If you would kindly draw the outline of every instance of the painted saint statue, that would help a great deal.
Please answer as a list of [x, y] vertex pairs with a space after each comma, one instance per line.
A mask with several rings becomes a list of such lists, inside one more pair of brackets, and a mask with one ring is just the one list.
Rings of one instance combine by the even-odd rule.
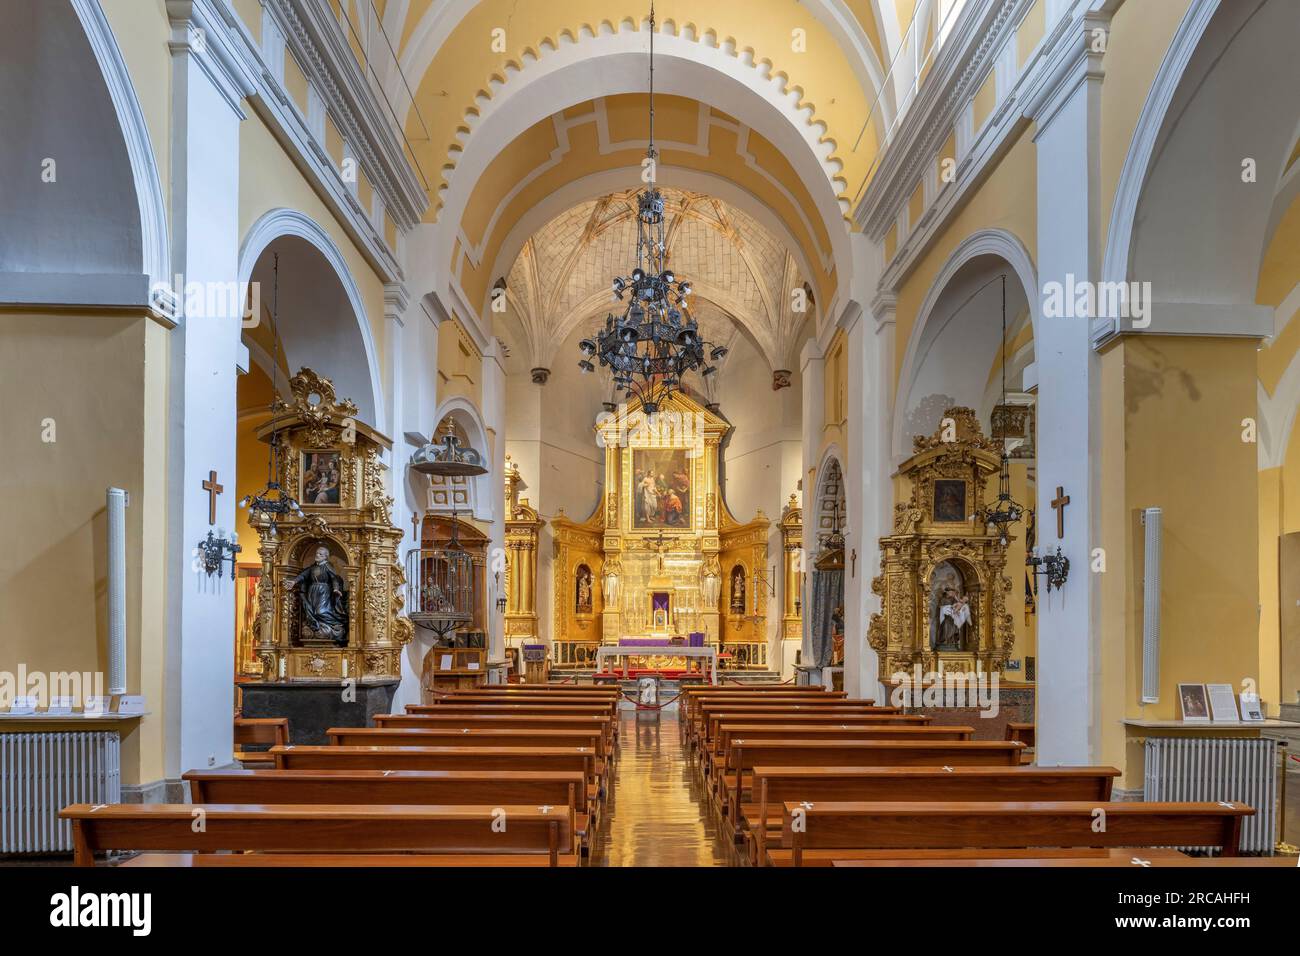
[[348, 622], [346, 582], [329, 564], [329, 550], [322, 545], [315, 549], [314, 563], [304, 568], [297, 577], [288, 583], [286, 587], [297, 591], [300, 609], [301, 639], [330, 641], [340, 646], [347, 645]]
[[936, 567], [931, 583], [930, 622], [930, 650], [949, 651], [963, 651], [968, 649], [967, 645], [972, 623], [971, 611], [968, 599], [964, 592], [964, 584], [960, 571], [946, 560]]

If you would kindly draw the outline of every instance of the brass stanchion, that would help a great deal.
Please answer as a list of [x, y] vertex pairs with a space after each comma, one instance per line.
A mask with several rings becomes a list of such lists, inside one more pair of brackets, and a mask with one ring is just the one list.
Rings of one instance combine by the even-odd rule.
[[1282, 756], [1281, 769], [1279, 819], [1278, 839], [1275, 845], [1275, 853], [1279, 855], [1300, 855], [1300, 849], [1286, 841], [1285, 836], [1287, 773], [1287, 763], [1290, 756], [1285, 746], [1280, 748]]

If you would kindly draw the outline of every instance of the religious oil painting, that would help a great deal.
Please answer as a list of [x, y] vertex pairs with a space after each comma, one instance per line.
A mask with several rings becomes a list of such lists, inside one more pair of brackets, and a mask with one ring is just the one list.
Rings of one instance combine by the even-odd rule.
[[261, 675], [262, 665], [255, 655], [258, 602], [258, 590], [262, 575], [262, 567], [258, 565], [239, 565], [237, 569], [236, 610], [237, 644], [236, 667], [238, 675], [252, 676]]
[[301, 504], [318, 505], [338, 505], [340, 500], [341, 453], [337, 451], [305, 451], [303, 455]]
[[634, 529], [679, 529], [688, 530], [691, 526], [691, 474], [686, 449], [633, 449], [632, 495], [634, 502]]
[[1183, 721], [1208, 721], [1210, 717], [1210, 711], [1206, 686], [1198, 683], [1178, 683], [1178, 692], [1180, 708]]
[[936, 522], [963, 521], [967, 520], [966, 495], [966, 484], [965, 480], [945, 479], [936, 479], [934, 483], [933, 515]]

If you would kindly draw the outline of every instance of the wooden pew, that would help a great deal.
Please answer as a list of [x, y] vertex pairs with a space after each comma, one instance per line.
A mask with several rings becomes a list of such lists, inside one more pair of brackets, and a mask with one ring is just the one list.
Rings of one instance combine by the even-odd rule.
[[604, 758], [604, 728], [594, 727], [586, 729], [507, 729], [418, 727], [414, 728], [377, 727], [368, 728], [334, 727], [327, 730], [331, 745], [374, 746], [464, 746], [555, 747], [576, 746], [592, 748], [598, 758]]
[[[143, 853], [124, 862], [119, 866], [135, 868], [220, 868], [224, 867], [299, 868], [341, 867], [345, 868], [396, 867], [494, 867], [509, 868], [550, 866], [549, 857], [541, 855], [497, 854], [480, 855], [460, 854], [430, 854], [260, 853], [233, 854], [191, 853]], [[577, 866], [577, 856], [560, 855], [557, 866]]]
[[794, 702], [769, 699], [759, 702], [748, 700], [727, 701], [721, 702], [713, 700], [699, 702], [687, 732], [689, 746], [698, 747], [710, 716], [715, 713], [743, 711], [774, 714], [799, 714], [803, 713], [877, 715], [901, 714], [901, 708], [879, 707], [867, 702], [840, 700], [821, 700]]
[[511, 714], [403, 714], [375, 715], [375, 726], [390, 729], [446, 728], [553, 729], [579, 729], [598, 727], [604, 731], [607, 752], [614, 753], [616, 740], [615, 731], [617, 722], [606, 715], [600, 714], [573, 715], [544, 712]]
[[801, 711], [795, 714], [777, 710], [766, 712], [721, 710], [709, 712], [702, 734], [702, 749], [704, 753], [718, 752], [718, 728], [724, 723], [740, 723], [759, 726], [781, 724], [789, 726], [833, 726], [843, 724], [901, 726], [929, 726], [933, 718], [928, 715], [885, 714], [869, 712], [863, 713], [847, 713], [836, 710], [817, 712]]
[[1192, 857], [1173, 850], [1157, 848], [1107, 849], [1096, 855], [1082, 851], [1069, 851], [1067, 855], [1048, 857], [1027, 855], [998, 858], [982, 857], [899, 858], [834, 860], [831, 865], [838, 868], [879, 867], [1089, 867], [1142, 869], [1149, 868], [1245, 868], [1255, 867], [1296, 869], [1295, 857], [1282, 856], [1262, 857]]
[[604, 728], [544, 730], [540, 729], [416, 728], [345, 728], [330, 728], [327, 733], [332, 746], [385, 746], [454, 747], [473, 746], [496, 747], [586, 747], [595, 754], [593, 772], [602, 789], [606, 789], [611, 766], [605, 755]]
[[464, 715], [503, 714], [597, 715], [616, 719], [616, 703], [592, 702], [578, 703], [556, 700], [551, 702], [519, 701], [512, 699], [510, 703], [483, 702], [473, 703], [461, 703], [449, 702], [433, 705], [407, 705], [406, 712], [413, 715], [424, 714], [460, 714]]
[[243, 749], [251, 745], [265, 745], [269, 747], [289, 744], [289, 729], [288, 718], [251, 718], [235, 717], [234, 722], [234, 732], [233, 741], [235, 749], [234, 758], [245, 766], [272, 766], [274, 762], [265, 750], [249, 751]]
[[588, 781], [588, 805], [594, 807], [600, 793], [594, 770], [595, 751], [583, 747], [417, 747], [395, 746], [290, 746], [273, 748], [277, 769], [333, 770], [468, 770], [491, 771], [526, 770], [561, 772], [581, 772]]
[[[925, 803], [790, 802], [783, 804], [781, 851], [769, 851], [770, 864], [800, 866], [853, 858], [858, 850], [891, 850], [980, 848], [994, 850], [1034, 848], [1188, 846], [1218, 846], [1226, 856], [1236, 856], [1242, 820], [1255, 810], [1241, 803], [1165, 803], [1078, 801], [1050, 802], [935, 802]], [[1105, 812], [1105, 828], [1094, 828], [1098, 809]]]
[[1027, 750], [1022, 756], [1022, 760], [1027, 763], [1033, 760], [1032, 752], [1035, 747], [1035, 725], [1031, 723], [1009, 722], [1006, 727], [1005, 740], [1019, 741], [1025, 744]]
[[512, 705], [526, 705], [541, 708], [548, 708], [556, 706], [575, 705], [603, 708], [612, 714], [616, 712], [618, 704], [618, 698], [593, 695], [569, 695], [534, 693], [517, 695], [501, 694], [493, 694], [482, 696], [471, 696], [449, 695], [432, 698], [433, 703], [426, 705], [436, 711], [445, 706], [457, 705], [466, 706], [505, 704]]
[[[376, 853], [541, 854], [554, 866], [573, 844], [572, 809], [566, 806], [504, 805], [494, 806], [320, 805], [280, 805], [272, 806], [208, 804], [201, 807], [168, 804], [102, 805], [75, 804], [60, 811], [60, 817], [72, 821], [75, 866], [94, 866], [94, 852], [117, 850], [202, 852], [225, 851], [316, 852], [362, 851]], [[494, 826], [499, 810], [504, 811], [506, 827]], [[203, 827], [195, 827], [196, 812], [202, 811]]]
[[833, 741], [794, 739], [749, 742], [744, 740], [732, 739], [732, 753], [727, 772], [718, 775], [718, 801], [725, 818], [733, 822], [738, 820], [739, 806], [748, 787], [747, 775], [757, 765], [804, 767], [872, 767], [895, 766], [933, 767], [954, 766], [1018, 766], [1023, 745], [1018, 742], [988, 741], [917, 742], [901, 741]]
[[616, 686], [597, 685], [541, 684], [526, 684], [499, 685], [477, 688], [452, 690], [438, 696], [443, 697], [474, 697], [531, 695], [537, 693], [554, 693], [562, 695], [588, 695], [608, 697], [619, 697], [622, 690]]
[[878, 724], [857, 725], [849, 722], [829, 725], [770, 724], [754, 725], [725, 723], [719, 725], [718, 749], [716, 754], [708, 754], [706, 761], [710, 775], [724, 769], [730, 770], [729, 759], [733, 749], [733, 742], [739, 740], [752, 744], [767, 741], [795, 739], [827, 741], [851, 741], [894, 740], [915, 742], [930, 741], [967, 741], [973, 739], [974, 728], [957, 726], [922, 726]]
[[1114, 782], [1121, 772], [1112, 766], [1048, 767], [1020, 766], [992, 767], [968, 766], [932, 767], [795, 767], [755, 766], [752, 771], [753, 802], [742, 804], [737, 825], [745, 829], [751, 862], [762, 866], [769, 841], [780, 839], [782, 805], [787, 802], [981, 802], [1110, 801]]
[[[767, 699], [819, 696], [830, 693], [823, 688], [795, 687], [788, 685], [707, 685], [682, 687], [679, 708], [682, 731], [697, 715], [698, 702], [702, 697], [742, 699], [757, 701]], [[847, 699], [846, 692], [835, 692], [839, 699]]]
[[586, 781], [581, 773], [501, 770], [488, 772], [470, 770], [410, 771], [372, 770], [347, 771], [327, 770], [243, 770], [188, 771], [182, 778], [189, 784], [192, 804], [488, 805], [513, 804], [568, 806], [575, 812], [574, 835], [580, 841], [590, 836], [590, 816], [586, 808]]

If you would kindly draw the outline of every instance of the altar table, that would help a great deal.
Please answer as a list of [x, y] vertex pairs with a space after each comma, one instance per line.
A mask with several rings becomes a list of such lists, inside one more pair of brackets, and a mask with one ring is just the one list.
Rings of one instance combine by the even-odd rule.
[[717, 685], [717, 666], [718, 654], [715, 646], [694, 646], [675, 644], [647, 645], [637, 645], [622, 643], [618, 645], [603, 645], [597, 648], [595, 666], [597, 672], [605, 671], [608, 659], [624, 659], [625, 663], [624, 671], [627, 672], [626, 661], [632, 658], [701, 658], [706, 663], [708, 676], [711, 684]]

